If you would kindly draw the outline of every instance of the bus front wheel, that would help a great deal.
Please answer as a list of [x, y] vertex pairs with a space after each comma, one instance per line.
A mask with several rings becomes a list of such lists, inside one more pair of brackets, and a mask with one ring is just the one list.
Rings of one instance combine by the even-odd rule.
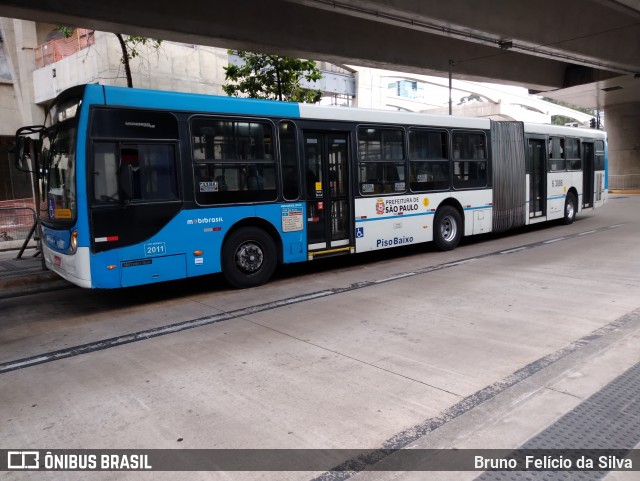
[[275, 244], [271, 236], [262, 229], [254, 227], [243, 227], [231, 233], [223, 245], [221, 262], [223, 274], [228, 283], [237, 288], [245, 288], [257, 286], [266, 283], [271, 277], [275, 270], [277, 262], [277, 253]]
[[446, 206], [439, 208], [435, 217], [433, 239], [439, 249], [445, 251], [452, 250], [459, 244], [463, 231], [462, 219], [458, 210], [451, 206]]
[[575, 219], [577, 211], [577, 203], [575, 195], [570, 192], [566, 194], [564, 213], [564, 219], [563, 217], [564, 224], [568, 225], [573, 223]]

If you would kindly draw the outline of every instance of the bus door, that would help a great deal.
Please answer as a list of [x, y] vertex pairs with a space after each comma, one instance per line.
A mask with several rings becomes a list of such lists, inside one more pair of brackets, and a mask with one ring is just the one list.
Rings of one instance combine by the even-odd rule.
[[583, 179], [583, 198], [582, 196], [583, 207], [593, 207], [594, 187], [594, 144], [589, 142], [582, 142], [582, 157]]
[[528, 161], [527, 172], [529, 175], [529, 218], [542, 217], [546, 215], [546, 154], [547, 156], [546, 147], [547, 143], [545, 139], [528, 138]]
[[304, 131], [304, 166], [306, 178], [307, 222], [308, 251], [310, 255], [332, 254], [350, 250], [351, 212], [349, 199], [348, 162], [348, 133], [331, 133]]

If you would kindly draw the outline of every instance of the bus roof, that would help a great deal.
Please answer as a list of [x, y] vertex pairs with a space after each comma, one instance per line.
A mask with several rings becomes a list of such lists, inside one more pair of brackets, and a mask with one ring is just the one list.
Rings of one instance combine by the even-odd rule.
[[[383, 124], [421, 125], [434, 127], [490, 130], [490, 120], [486, 118], [464, 117], [349, 107], [322, 106], [310, 104], [198, 94], [97, 85], [97, 84], [86, 85], [85, 98], [94, 99], [92, 103], [167, 110], [283, 117], [295, 119], [326, 120]], [[524, 123], [525, 132], [534, 134], [605, 138], [605, 132], [597, 130], [544, 124]]]

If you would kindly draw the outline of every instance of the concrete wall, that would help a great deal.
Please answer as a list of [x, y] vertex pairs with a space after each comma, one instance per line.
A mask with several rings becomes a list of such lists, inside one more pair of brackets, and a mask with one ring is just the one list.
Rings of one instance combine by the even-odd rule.
[[[141, 47], [139, 56], [131, 60], [131, 67], [134, 87], [162, 90], [191, 92], [221, 95], [224, 82], [224, 73], [223, 68], [228, 62], [227, 51], [219, 48], [180, 44], [164, 41], [158, 50], [148, 47]], [[34, 79], [36, 102], [41, 103], [52, 99], [66, 88], [83, 83], [100, 83], [106, 85], [115, 85], [126, 86], [124, 68], [121, 62], [122, 55], [119, 43], [114, 33], [95, 32], [95, 44], [55, 63], [34, 71]]]
[[[503, 102], [496, 103], [483, 101], [483, 102], [475, 101], [461, 105], [457, 105], [455, 101], [452, 107], [452, 114], [456, 116], [477, 117], [489, 118], [493, 120], [514, 120], [523, 122], [542, 123], [550, 124], [552, 119], [548, 113], [535, 112], [520, 105]], [[448, 107], [445, 108], [425, 110], [425, 112], [442, 115], [448, 115]]]
[[34, 50], [37, 46], [37, 36], [34, 22], [4, 18], [0, 18], [0, 30], [3, 40], [0, 46], [3, 50], [10, 79], [3, 81], [0, 86], [0, 135], [14, 136], [17, 128], [24, 125], [31, 125], [43, 122], [43, 111], [34, 102], [31, 74], [35, 67], [35, 61]]
[[14, 136], [17, 129], [23, 125], [21, 118], [21, 114], [15, 94], [13, 84], [1, 83], [0, 86], [0, 136]]
[[378, 109], [382, 109], [389, 108], [386, 106], [387, 100], [387, 80], [382, 77], [379, 70], [365, 67], [351, 67], [355, 70], [356, 82], [356, 97], [353, 104], [354, 107]]
[[150, 52], [146, 58], [135, 59], [131, 66], [134, 73], [134, 85], [142, 88], [146, 88], [207, 94], [214, 95], [226, 95], [222, 90], [222, 86], [225, 82], [223, 67], [228, 65], [228, 55], [226, 49], [193, 45], [188, 45], [171, 42], [163, 42], [160, 50], [154, 53]]

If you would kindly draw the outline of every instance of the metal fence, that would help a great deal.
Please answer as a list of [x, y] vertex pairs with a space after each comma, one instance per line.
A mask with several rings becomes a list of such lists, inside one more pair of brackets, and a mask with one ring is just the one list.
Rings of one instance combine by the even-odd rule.
[[609, 174], [609, 184], [608, 188], [612, 190], [635, 190], [640, 189], [640, 174], [635, 174], [613, 175]]
[[20, 258], [30, 240], [34, 240], [37, 223], [35, 210], [30, 207], [0, 207], [0, 250], [9, 249], [21, 249], [17, 257]]

